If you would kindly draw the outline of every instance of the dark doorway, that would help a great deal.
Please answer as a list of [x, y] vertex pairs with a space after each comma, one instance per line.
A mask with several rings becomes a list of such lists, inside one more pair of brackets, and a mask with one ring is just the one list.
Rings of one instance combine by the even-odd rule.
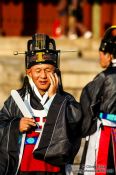
[[37, 8], [38, 0], [33, 0], [35, 1], [30, 0], [26, 1], [28, 0], [24, 0], [23, 3], [23, 26], [22, 35], [25, 36], [29, 36], [35, 33], [36, 33], [37, 27], [37, 19], [38, 21], [37, 17], [38, 19], [37, 12]]

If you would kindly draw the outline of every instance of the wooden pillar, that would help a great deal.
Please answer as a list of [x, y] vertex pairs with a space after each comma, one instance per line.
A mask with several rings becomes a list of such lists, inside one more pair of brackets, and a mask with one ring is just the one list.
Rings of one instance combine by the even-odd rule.
[[28, 0], [24, 1], [22, 0], [23, 7], [22, 14], [23, 18], [22, 22], [22, 26], [23, 26], [21, 35], [26, 36], [30, 36], [37, 32], [37, 26], [38, 20], [37, 22], [38, 16], [38, 14], [37, 14], [39, 10], [37, 7], [38, 5], [38, 1], [36, 0], [34, 1], [30, 0], [26, 1]]
[[113, 14], [112, 21], [112, 25], [116, 25], [116, 2], [112, 4]]
[[0, 35], [2, 35], [2, 2], [0, 2]]
[[93, 37], [97, 37], [96, 38], [100, 36], [100, 4], [98, 3], [94, 3], [92, 7], [92, 25]]
[[101, 28], [100, 31], [100, 36], [103, 36], [104, 33], [107, 28], [112, 25], [112, 9], [113, 11], [112, 7], [112, 3], [110, 1], [109, 3], [104, 1], [101, 3], [101, 11], [100, 12], [101, 16], [100, 20], [101, 18], [100, 23]]
[[83, 12], [83, 22], [87, 29], [91, 31], [92, 29], [92, 5], [90, 3], [86, 2], [84, 3]]

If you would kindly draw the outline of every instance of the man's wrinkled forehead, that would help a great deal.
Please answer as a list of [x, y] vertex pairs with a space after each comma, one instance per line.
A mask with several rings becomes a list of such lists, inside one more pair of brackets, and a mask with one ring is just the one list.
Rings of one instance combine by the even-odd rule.
[[[42, 69], [46, 69], [55, 70], [55, 66], [50, 64], [46, 64], [42, 63], [42, 64], [33, 65], [33, 66], [29, 68], [31, 70]], [[28, 70], [29, 69], [27, 69], [27, 70]]]

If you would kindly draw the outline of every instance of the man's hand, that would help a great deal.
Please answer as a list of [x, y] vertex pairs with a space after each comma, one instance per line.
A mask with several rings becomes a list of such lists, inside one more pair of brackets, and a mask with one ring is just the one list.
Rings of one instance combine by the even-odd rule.
[[19, 128], [20, 132], [25, 132], [29, 130], [30, 129], [32, 128], [30, 127], [35, 127], [36, 125], [35, 120], [32, 118], [22, 117], [20, 121]]
[[56, 73], [52, 74], [54, 73], [50, 73], [49, 75], [50, 83], [51, 83], [49, 89], [48, 90], [48, 94], [49, 98], [53, 96], [57, 91], [58, 87], [58, 77]]

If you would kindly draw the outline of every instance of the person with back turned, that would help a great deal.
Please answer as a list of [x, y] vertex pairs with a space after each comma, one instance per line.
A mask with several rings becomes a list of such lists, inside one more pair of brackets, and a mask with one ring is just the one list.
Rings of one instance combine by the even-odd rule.
[[82, 108], [83, 121], [82, 128], [82, 133], [85, 138], [86, 136], [85, 150], [84, 148], [80, 169], [79, 175], [81, 174], [88, 175], [116, 175], [116, 26], [112, 26], [107, 29], [101, 42], [99, 50], [100, 58], [100, 63], [101, 67], [106, 69], [101, 72], [90, 82], [84, 87], [81, 96], [80, 101]]

